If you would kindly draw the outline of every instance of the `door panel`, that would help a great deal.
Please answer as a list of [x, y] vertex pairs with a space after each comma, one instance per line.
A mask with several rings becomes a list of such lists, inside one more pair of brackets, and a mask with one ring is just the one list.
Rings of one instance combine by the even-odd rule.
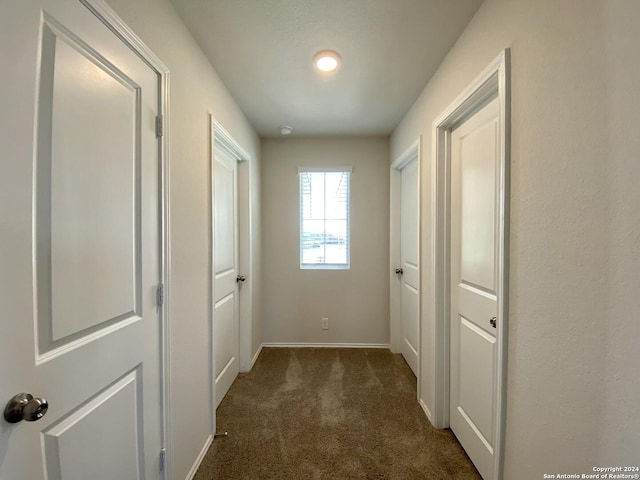
[[419, 292], [407, 282], [403, 282], [403, 287], [401, 295], [402, 309], [402, 323], [403, 339], [404, 343], [402, 353], [416, 375], [417, 371], [417, 363], [413, 359], [417, 360], [418, 340], [417, 322], [418, 314], [418, 306], [416, 301], [416, 297]]
[[495, 349], [495, 338], [480, 329], [460, 315], [460, 364], [459, 387], [459, 409], [464, 412], [470, 424], [476, 427], [485, 442], [489, 445], [493, 445], [493, 435], [492, 431], [493, 419], [492, 390], [494, 385], [493, 368]]
[[496, 320], [497, 312], [496, 280], [497, 276], [497, 259], [498, 198], [497, 185], [498, 163], [499, 106], [497, 98], [471, 116], [452, 132], [451, 139], [451, 322], [450, 423], [453, 431], [482, 476], [487, 479], [494, 477], [494, 421], [496, 405], [496, 330], [491, 324], [491, 319]]
[[15, 55], [5, 57], [8, 74], [2, 92], [10, 99], [0, 114], [1, 121], [0, 142], [7, 149], [0, 158], [1, 224], [6, 235], [0, 236], [0, 304], [4, 307], [3, 334], [0, 338], [0, 390], [8, 397], [24, 391], [49, 400], [49, 411], [35, 423], [24, 422], [9, 424], [0, 419], [0, 478], [37, 480], [95, 478], [158, 479], [162, 421], [160, 313], [155, 295], [161, 276], [159, 150], [154, 128], [159, 104], [158, 75], [78, 0], [37, 0], [22, 2], [11, 0], [0, 18], [0, 42], [15, 47]]
[[418, 185], [419, 185], [417, 160], [415, 160], [401, 170], [401, 262], [403, 273], [401, 277], [402, 282], [401, 295], [401, 319], [402, 331], [401, 352], [416, 376], [418, 371], [419, 328], [419, 256]]
[[485, 123], [470, 131], [459, 130], [459, 158], [462, 163], [460, 167], [461, 181], [460, 189], [461, 197], [460, 211], [461, 217], [461, 232], [460, 275], [463, 283], [494, 293], [496, 288], [495, 282], [496, 272], [495, 256], [496, 248], [496, 213], [497, 207], [496, 184], [496, 169], [498, 130], [497, 118], [487, 118]]
[[214, 275], [214, 326], [216, 405], [220, 404], [239, 372], [239, 310], [237, 275], [238, 250], [237, 245], [237, 161], [223, 148], [215, 146], [214, 151]]
[[216, 234], [214, 248], [214, 267], [217, 275], [230, 275], [235, 266], [235, 243], [236, 239], [235, 230], [235, 187], [236, 175], [235, 160], [226, 156], [221, 150], [216, 150], [215, 191], [216, 200], [224, 203], [219, 205], [216, 202], [215, 217], [215, 230]]
[[47, 94], [40, 96], [39, 149], [36, 168], [38, 209], [36, 230], [44, 234], [38, 245], [39, 334], [42, 353], [94, 327], [140, 316], [140, 211], [138, 199], [140, 194], [140, 155], [136, 148], [140, 138], [139, 124], [140, 108], [137, 85], [114, 66], [106, 68], [90, 53], [85, 43], [58, 35], [59, 29], [52, 26], [54, 19], [43, 25], [43, 47], [40, 91]]
[[[117, 478], [136, 480], [144, 478], [144, 464], [139, 446], [142, 442], [142, 400], [138, 394], [140, 373], [138, 369], [109, 387], [85, 404], [79, 406], [43, 432], [44, 452], [48, 480], [85, 480], [89, 478], [99, 480], [110, 480]], [[86, 439], [93, 439], [98, 431], [102, 447], [99, 452]], [[116, 465], [111, 465], [116, 458]]]

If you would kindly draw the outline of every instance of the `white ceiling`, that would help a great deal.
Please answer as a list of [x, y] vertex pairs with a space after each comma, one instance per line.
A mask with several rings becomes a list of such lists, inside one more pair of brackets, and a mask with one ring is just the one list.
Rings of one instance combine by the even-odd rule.
[[[291, 125], [295, 135], [320, 135], [389, 134], [407, 111], [478, 8], [483, 0], [171, 0], [177, 10], [233, 96], [261, 137], [279, 136], [279, 125]], [[312, 64], [312, 57], [318, 50], [336, 50], [343, 56], [343, 63], [339, 71], [330, 76], [318, 75]]]

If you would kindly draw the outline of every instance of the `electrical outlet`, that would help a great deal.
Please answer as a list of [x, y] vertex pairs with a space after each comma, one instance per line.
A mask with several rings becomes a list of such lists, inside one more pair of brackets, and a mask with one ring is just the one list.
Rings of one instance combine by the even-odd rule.
[[329, 328], [329, 319], [327, 318], [322, 318], [321, 324], [321, 328], [324, 330], [328, 330]]

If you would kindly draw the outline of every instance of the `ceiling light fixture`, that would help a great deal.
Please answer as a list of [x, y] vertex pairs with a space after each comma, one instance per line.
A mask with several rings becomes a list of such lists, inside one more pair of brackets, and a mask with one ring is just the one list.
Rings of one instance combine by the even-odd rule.
[[292, 127], [283, 125], [283, 126], [280, 127], [280, 133], [284, 136], [290, 135], [292, 133], [293, 129]]
[[326, 51], [321, 51], [315, 54], [313, 58], [313, 62], [317, 69], [323, 72], [331, 72], [337, 69], [341, 65], [342, 58], [337, 52], [329, 50], [324, 50]]

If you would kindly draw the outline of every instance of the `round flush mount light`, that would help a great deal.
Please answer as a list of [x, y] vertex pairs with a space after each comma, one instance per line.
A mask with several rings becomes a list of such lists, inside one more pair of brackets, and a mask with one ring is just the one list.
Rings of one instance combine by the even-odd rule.
[[291, 134], [293, 130], [293, 128], [289, 126], [284, 125], [280, 127], [280, 131], [281, 135], [286, 136]]
[[340, 65], [342, 61], [342, 58], [337, 52], [329, 50], [325, 50], [319, 52], [314, 55], [313, 60], [315, 67], [319, 70], [323, 72], [331, 72], [336, 70]]

